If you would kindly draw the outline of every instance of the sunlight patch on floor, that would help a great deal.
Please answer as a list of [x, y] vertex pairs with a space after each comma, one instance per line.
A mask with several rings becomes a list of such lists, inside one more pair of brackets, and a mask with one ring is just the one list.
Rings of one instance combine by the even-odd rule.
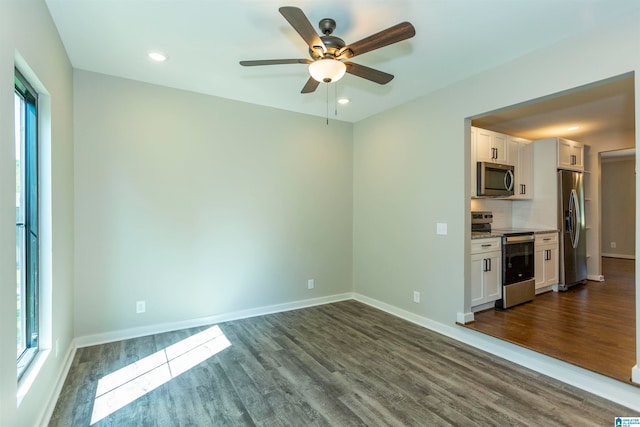
[[219, 327], [216, 325], [208, 329], [185, 339], [181, 341], [103, 377], [98, 382], [91, 421], [92, 425], [125, 406], [227, 348], [232, 345]]

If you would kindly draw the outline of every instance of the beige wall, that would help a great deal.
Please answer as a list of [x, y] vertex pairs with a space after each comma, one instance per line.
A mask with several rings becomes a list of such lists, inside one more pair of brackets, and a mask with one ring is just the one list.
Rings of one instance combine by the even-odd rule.
[[[469, 310], [469, 146], [466, 118], [624, 73], [640, 71], [640, 33], [640, 15], [629, 15], [610, 27], [541, 50], [353, 125], [320, 119], [79, 71], [72, 80], [70, 65], [43, 2], [27, 0], [0, 0], [0, 171], [0, 324], [2, 342], [13, 342], [14, 255], [12, 132], [12, 76], [16, 49], [52, 94], [52, 230], [53, 328], [50, 342], [60, 341], [61, 356], [50, 357], [20, 407], [16, 409], [15, 356], [12, 346], [0, 346], [0, 408], [2, 425], [36, 425], [50, 398], [72, 337], [104, 333], [140, 326], [163, 324], [210, 315], [354, 291], [362, 295], [448, 325]], [[148, 303], [145, 315], [135, 315], [135, 301], [143, 299]], [[32, 18], [36, 24], [30, 37], [24, 37], [24, 23]], [[435, 235], [436, 222], [448, 223], [448, 235]], [[423, 292], [421, 304], [411, 302], [413, 289]], [[305, 289], [308, 278], [317, 280], [314, 291]], [[72, 133], [72, 89], [75, 99]], [[636, 79], [636, 106], [640, 95]]]
[[[603, 159], [601, 164], [602, 210], [602, 254], [606, 256], [630, 258], [635, 258], [635, 206], [636, 200], [635, 171], [635, 157], [617, 158]], [[611, 242], [615, 242], [616, 249], [611, 246]]]
[[[165, 324], [351, 292], [352, 240], [352, 124], [332, 121], [327, 125], [323, 119], [76, 70], [74, 77], [75, 114], [76, 270], [76, 335], [80, 337], [154, 325]], [[146, 314], [135, 314], [137, 300], [146, 300]], [[315, 279], [315, 289], [307, 290], [307, 279]]]
[[[601, 215], [602, 206], [601, 193], [601, 168], [600, 153], [636, 147], [636, 138], [635, 129], [620, 129], [613, 131], [592, 135], [580, 141], [590, 147], [585, 162], [591, 172], [588, 178], [589, 190], [588, 196], [591, 200], [586, 208], [587, 221], [593, 231], [587, 234], [587, 245], [590, 256], [587, 263], [589, 276], [596, 277], [602, 275], [601, 258], [601, 250], [603, 246]], [[638, 76], [636, 75], [636, 86], [638, 83]], [[638, 102], [638, 96], [635, 101]]]
[[[0, 4], [0, 340], [0, 426], [37, 426], [46, 415], [56, 383], [63, 371], [65, 360], [72, 348], [73, 330], [73, 187], [72, 70], [63, 46], [43, 1], [21, 0], [2, 0]], [[41, 135], [41, 204], [43, 211], [41, 229], [42, 248], [40, 274], [44, 287], [41, 309], [42, 317], [51, 320], [40, 325], [40, 343], [43, 349], [40, 370], [21, 402], [17, 406], [16, 355], [14, 344], [16, 339], [15, 200], [15, 164], [14, 145], [13, 78], [15, 65], [19, 66], [38, 90], [46, 91], [40, 100]]]

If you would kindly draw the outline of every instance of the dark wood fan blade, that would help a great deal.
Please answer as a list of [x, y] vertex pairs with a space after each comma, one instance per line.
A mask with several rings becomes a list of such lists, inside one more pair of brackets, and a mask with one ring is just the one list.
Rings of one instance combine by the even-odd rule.
[[346, 72], [353, 75], [369, 80], [382, 85], [386, 84], [391, 81], [394, 77], [393, 75], [371, 68], [361, 65], [349, 62], [345, 62], [346, 67]]
[[239, 61], [240, 65], [247, 66], [254, 66], [271, 65], [290, 64], [294, 64], [298, 63], [303, 64], [310, 64], [312, 61], [308, 59], [274, 59], [270, 60], [253, 60]]
[[312, 77], [310, 77], [301, 91], [301, 93], [311, 93], [315, 91], [319, 85], [320, 83]]
[[379, 32], [345, 47], [340, 52], [337, 57], [338, 59], [345, 58], [351, 58], [376, 49], [405, 40], [414, 36], [415, 34], [415, 29], [411, 23], [407, 22], [403, 22], [387, 29]]
[[298, 33], [312, 50], [320, 48], [324, 54], [326, 52], [326, 48], [324, 44], [308, 19], [304, 13], [300, 8], [288, 6], [278, 8], [281, 14]]

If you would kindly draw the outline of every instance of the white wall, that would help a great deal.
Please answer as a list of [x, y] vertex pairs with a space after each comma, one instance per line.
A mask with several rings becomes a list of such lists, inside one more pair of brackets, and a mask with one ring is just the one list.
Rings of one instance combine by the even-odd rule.
[[[43, 1], [21, 0], [2, 0], [0, 4], [0, 342], [0, 426], [36, 426], [44, 415], [73, 339], [73, 151], [72, 118], [72, 70], [65, 51]], [[17, 390], [15, 341], [16, 337], [15, 215], [15, 175], [13, 94], [14, 90], [13, 78], [16, 57], [25, 71], [32, 70], [38, 80], [36, 88], [44, 87], [49, 94], [43, 97], [41, 118], [48, 115], [46, 111], [50, 107], [50, 121], [43, 124], [46, 131], [40, 136], [46, 141], [41, 147], [44, 159], [50, 158], [51, 170], [43, 164], [41, 203], [46, 211], [50, 205], [50, 214], [43, 217], [45, 246], [52, 249], [51, 256], [41, 255], [41, 278], [53, 288], [53, 295], [45, 298], [42, 309], [50, 313], [52, 321], [50, 325], [41, 325], [41, 346], [54, 348], [44, 360], [39, 373], [18, 407], [16, 397]], [[59, 342], [59, 355], [55, 356], [55, 341]]]
[[[164, 323], [172, 323], [277, 304], [351, 292], [352, 242], [352, 124], [331, 121], [328, 127], [323, 119], [76, 70], [74, 76], [75, 116], [76, 321], [75, 333], [81, 337]], [[146, 300], [146, 314], [135, 314], [137, 300]], [[315, 289], [307, 290], [307, 279], [315, 279]]]
[[[598, 32], [567, 40], [438, 91], [415, 101], [357, 123], [354, 134], [354, 285], [356, 292], [446, 324], [454, 324], [458, 313], [469, 313], [469, 300], [463, 297], [470, 284], [469, 261], [469, 141], [465, 139], [465, 119], [484, 113], [632, 71], [637, 74], [640, 69], [640, 15], [636, 13]], [[449, 235], [444, 236], [435, 235], [436, 222], [448, 222]], [[413, 289], [422, 292], [422, 303], [416, 304], [411, 301]], [[636, 112], [640, 98], [636, 79]]]

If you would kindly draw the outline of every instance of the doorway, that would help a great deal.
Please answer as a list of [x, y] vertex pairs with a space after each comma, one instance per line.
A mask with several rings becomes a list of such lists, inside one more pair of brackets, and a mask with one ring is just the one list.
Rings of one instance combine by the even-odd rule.
[[[589, 146], [585, 161], [593, 188], [591, 207], [585, 208], [592, 217], [591, 230], [587, 230], [588, 274], [589, 281], [566, 292], [548, 292], [537, 296], [533, 302], [502, 311], [493, 309], [474, 313], [475, 322], [465, 326], [473, 329], [625, 382], [630, 382], [632, 368], [636, 364], [635, 291], [635, 235], [635, 175], [626, 181], [625, 190], [633, 191], [633, 224], [622, 231], [633, 237], [632, 250], [628, 251], [628, 242], [616, 234], [611, 235], [603, 234], [602, 220], [618, 226], [620, 221], [607, 212], [609, 202], [603, 212], [604, 192], [620, 195], [620, 191], [601, 189], [601, 160], [613, 155], [600, 153], [618, 151], [622, 148], [635, 148], [635, 118], [634, 75], [620, 76], [530, 102], [492, 112], [473, 118], [472, 125], [478, 127], [530, 140], [556, 136], [572, 139]], [[488, 205], [499, 210], [508, 228], [513, 205], [529, 203], [535, 209], [535, 201], [504, 201], [476, 199], [471, 205]], [[626, 249], [627, 253], [617, 252], [618, 257], [606, 257], [613, 241], [615, 249]], [[580, 131], [572, 134], [570, 130], [572, 121], [580, 122]], [[597, 128], [598, 123], [606, 123], [605, 127]], [[600, 114], [607, 116], [607, 120], [601, 120]]]

